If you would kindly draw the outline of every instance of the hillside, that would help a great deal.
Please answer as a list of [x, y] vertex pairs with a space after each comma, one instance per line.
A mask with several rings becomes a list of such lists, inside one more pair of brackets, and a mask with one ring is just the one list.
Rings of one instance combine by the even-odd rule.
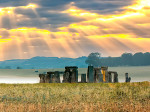
[[88, 66], [85, 63], [85, 59], [86, 61], [87, 57], [71, 58], [67, 58], [63, 57], [62, 58], [54, 57], [34, 57], [30, 59], [17, 59], [11, 60], [1, 61], [0, 64], [0, 68], [3, 69], [16, 69], [18, 66], [18, 69], [40, 69], [45, 68], [43, 69], [52, 68], [64, 68], [66, 66], [77, 66], [81, 68], [84, 68]]

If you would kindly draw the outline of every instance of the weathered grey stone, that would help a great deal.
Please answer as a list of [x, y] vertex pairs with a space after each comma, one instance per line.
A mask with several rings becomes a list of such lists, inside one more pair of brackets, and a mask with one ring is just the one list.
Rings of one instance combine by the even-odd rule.
[[110, 72], [108, 72], [109, 78], [108, 82], [111, 83], [112, 83], [112, 73]]
[[76, 78], [76, 83], [78, 83], [78, 68], [76, 68], [75, 70], [76, 76], [75, 74]]
[[125, 82], [130, 82], [131, 81], [131, 77], [128, 77], [128, 73], [125, 73]]
[[93, 66], [88, 66], [88, 70], [87, 74], [88, 72], [87, 76], [87, 80], [89, 83], [93, 83], [94, 81], [94, 70]]
[[115, 73], [114, 74], [114, 83], [117, 83], [118, 81], [118, 76], [117, 72]]
[[100, 73], [101, 68], [94, 68], [94, 82], [97, 83], [99, 82], [98, 78], [99, 80], [99, 75], [101, 72]]
[[56, 72], [47, 72], [48, 76], [46, 77], [49, 77], [49, 80], [47, 80], [47, 83], [60, 83], [60, 75], [59, 71], [54, 71]]
[[103, 74], [101, 72], [99, 75], [99, 81], [100, 83], [103, 82]]
[[47, 73], [49, 77], [49, 83], [53, 83], [53, 76], [54, 72], [47, 72]]
[[40, 79], [40, 83], [45, 83], [45, 74], [39, 74]]
[[86, 74], [81, 74], [81, 83], [86, 83]]
[[128, 73], [125, 73], [125, 82], [128, 82]]
[[[108, 71], [108, 77], [109, 75], [108, 80], [109, 83], [114, 82], [114, 83], [118, 82], [118, 73], [115, 71]], [[113, 80], [112, 82], [112, 75], [114, 75]]]
[[96, 79], [96, 83], [100, 83], [103, 82], [103, 74], [102, 73], [98, 73]]
[[76, 70], [74, 68], [71, 73], [71, 83], [75, 83], [76, 81]]
[[131, 77], [129, 77], [128, 82], [131, 82]]
[[101, 68], [94, 68], [94, 82], [97, 83], [103, 82], [103, 74], [101, 72]]
[[54, 83], [60, 83], [60, 75], [59, 71], [55, 71], [54, 76]]
[[71, 81], [70, 77], [71, 73], [70, 69], [67, 68], [65, 71], [64, 75], [63, 76], [63, 82], [66, 83], [70, 83]]
[[45, 76], [45, 83], [50, 83], [50, 76], [51, 75], [47, 74]]
[[73, 83], [78, 82], [78, 69], [77, 71], [78, 67], [74, 66], [67, 66], [66, 68], [65, 66], [65, 71], [63, 77], [63, 82], [66, 83]]

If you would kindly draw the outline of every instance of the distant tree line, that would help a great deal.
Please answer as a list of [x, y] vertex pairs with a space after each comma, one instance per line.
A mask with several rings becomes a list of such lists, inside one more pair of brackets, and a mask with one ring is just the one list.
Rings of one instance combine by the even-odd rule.
[[[0, 69], [12, 69], [12, 67], [11, 66], [7, 66], [3, 67], [0, 66]], [[17, 66], [16, 69], [22, 69], [22, 67]]]
[[103, 66], [112, 66], [110, 67], [117, 66], [145, 66], [150, 65], [150, 52], [146, 52], [146, 53], [139, 52], [134, 54], [130, 53], [124, 53], [119, 57], [99, 57], [101, 56], [100, 53], [99, 53], [95, 52], [97, 53], [92, 53], [90, 54], [85, 62], [87, 63], [85, 64], [96, 66], [94, 67]]

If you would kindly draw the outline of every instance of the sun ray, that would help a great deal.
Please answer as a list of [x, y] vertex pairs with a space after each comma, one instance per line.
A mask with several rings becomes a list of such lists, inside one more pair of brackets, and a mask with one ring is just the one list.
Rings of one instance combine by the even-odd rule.
[[[135, 0], [134, 4], [121, 8], [125, 10], [121, 12], [113, 14], [105, 14], [95, 13], [94, 11], [86, 10], [79, 8], [75, 6], [71, 6], [66, 10], [59, 13], [67, 14], [75, 18], [81, 18], [82, 21], [72, 23], [58, 28], [54, 31], [50, 31], [51, 28], [46, 29], [46, 28], [42, 29], [34, 27], [21, 27], [17, 26], [18, 18], [20, 22], [25, 20], [25, 16], [27, 19], [28, 17], [22, 14], [18, 14], [14, 11], [17, 9], [29, 10], [34, 12], [35, 16], [39, 21], [38, 25], [39, 23], [43, 27], [48, 26], [43, 21], [42, 17], [41, 17], [36, 9], [40, 7], [38, 4], [31, 3], [26, 6], [10, 7], [0, 7], [0, 28], [4, 27], [3, 26], [2, 17], [7, 16], [10, 21], [10, 26], [13, 28], [6, 28], [5, 31], [9, 34], [8, 36], [2, 35], [0, 39], [0, 48], [1, 57], [2, 61], [6, 55], [5, 51], [6, 47], [10, 47], [15, 44], [19, 58], [30, 57], [38, 55], [57, 56], [59, 57], [64, 56], [75, 57], [79, 56], [86, 54], [84, 50], [87, 49], [90, 51], [89, 49], [98, 49], [108, 55], [110, 54], [114, 56], [116, 54], [118, 55], [124, 52], [125, 50], [133, 52], [140, 51], [138, 50], [148, 51], [150, 50], [149, 46], [150, 40], [149, 38], [145, 38], [149, 35], [144, 29], [148, 29], [150, 16], [148, 16], [150, 9], [150, 0]], [[39, 43], [38, 46], [34, 45], [34, 44], [37, 39]], [[40, 54], [39, 50], [43, 53], [45, 49], [45, 54]], [[39, 48], [43, 46], [39, 44], [44, 44], [45, 47]]]

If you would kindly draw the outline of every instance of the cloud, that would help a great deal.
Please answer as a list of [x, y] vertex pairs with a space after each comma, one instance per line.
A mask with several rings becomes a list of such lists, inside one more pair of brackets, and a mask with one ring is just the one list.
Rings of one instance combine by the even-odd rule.
[[123, 7], [130, 5], [131, 5], [132, 1], [130, 0], [123, 1], [117, 0], [91, 0], [93, 1], [89, 0], [83, 0], [80, 2], [76, 2], [75, 5], [76, 6], [83, 9], [87, 10], [91, 11], [89, 10], [102, 14], [108, 14], [118, 12], [120, 12], [124, 10]]
[[[13, 58], [27, 58], [35, 56], [45, 56], [72, 57], [76, 57], [80, 56], [87, 55], [91, 52], [101, 52], [105, 56], [120, 56], [124, 52], [131, 52], [133, 53], [142, 51], [145, 52], [149, 51], [150, 49], [149, 45], [150, 41], [149, 29], [150, 25], [150, 4], [149, 0], [128, 0], [124, 1], [116, 0], [55, 0], [10, 0], [6, 1], [1, 0], [0, 3], [0, 48], [1, 60]], [[10, 56], [13, 55], [13, 57]]]
[[[6, 1], [2, 0], [0, 4], [1, 7], [6, 8], [6, 10], [10, 8], [10, 7], [14, 8], [14, 13], [17, 17], [17, 15], [22, 15], [22, 21], [20, 17], [17, 22], [16, 20], [16, 24], [20, 27], [24, 27], [29, 26], [30, 23], [30, 27], [37, 27], [42, 26], [40, 27], [42, 28], [46, 26], [48, 27], [47, 23], [48, 24], [50, 24], [53, 29], [61, 26], [68, 25], [74, 22], [78, 22], [84, 20], [81, 18], [73, 17], [66, 14], [60, 13], [65, 10], [66, 10], [72, 6], [76, 6], [76, 7], [91, 11], [98, 13], [108, 14], [109, 13], [113, 13], [116, 11], [120, 11], [124, 10], [121, 8], [128, 5], [132, 2], [131, 1], [121, 2], [118, 0], [113, 0], [113, 3], [112, 0], [92, 0], [94, 1], [86, 0], [44, 0], [45, 1], [41, 0], [8, 0]], [[38, 8], [37, 8], [33, 10], [32, 7], [28, 7], [31, 5], [29, 4], [38, 5]], [[41, 20], [43, 25], [39, 24], [39, 26], [38, 26], [37, 22], [40, 23]], [[7, 24], [5, 27], [5, 28], [9, 28]], [[47, 21], [43, 21], [44, 17]], [[16, 17], [15, 19], [17, 19]]]

